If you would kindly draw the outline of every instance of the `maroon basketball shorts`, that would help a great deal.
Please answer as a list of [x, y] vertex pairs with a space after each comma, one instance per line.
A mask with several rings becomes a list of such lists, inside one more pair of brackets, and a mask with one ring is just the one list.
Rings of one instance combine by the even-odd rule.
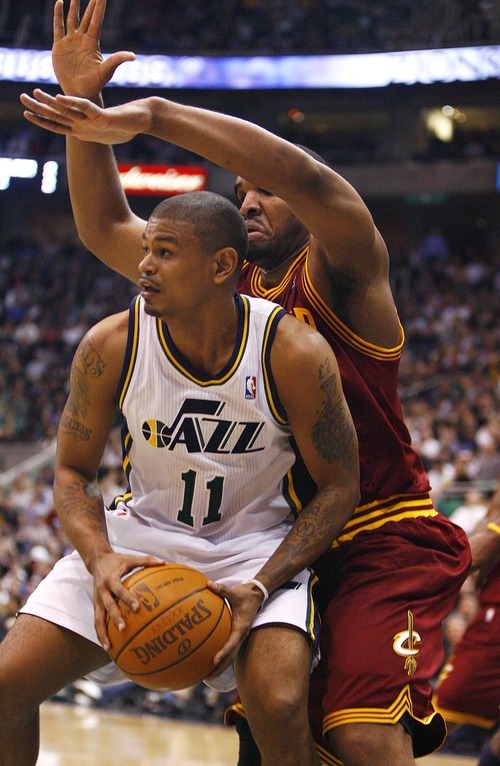
[[[340, 725], [359, 723], [394, 724], [400, 721], [413, 737], [415, 757], [423, 756], [440, 746], [447, 732], [443, 719], [433, 708], [431, 679], [437, 674], [444, 660], [442, 622], [451, 610], [470, 567], [470, 548], [464, 532], [442, 515], [428, 518], [421, 517], [388, 523], [374, 532], [362, 532], [352, 540], [329, 552], [317, 572], [323, 585], [331, 583], [332, 593], [328, 595], [323, 613], [320, 637], [322, 660], [311, 676], [310, 709], [312, 727], [316, 742]], [[327, 752], [333, 752], [322, 739]]]
[[489, 729], [499, 720], [500, 688], [500, 562], [490, 577], [480, 596], [480, 609], [469, 625], [453, 654], [446, 663], [439, 678], [434, 703], [448, 721], [460, 724], [466, 723]]

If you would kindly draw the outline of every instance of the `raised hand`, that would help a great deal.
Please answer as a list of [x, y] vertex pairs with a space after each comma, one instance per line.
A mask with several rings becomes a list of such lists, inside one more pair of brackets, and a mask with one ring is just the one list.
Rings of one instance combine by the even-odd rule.
[[90, 0], [81, 20], [79, 19], [80, 0], [71, 0], [65, 26], [63, 7], [63, 0], [57, 0], [54, 7], [53, 28], [54, 39], [52, 51], [52, 61], [55, 74], [62, 89], [68, 95], [78, 96], [98, 101], [102, 89], [109, 81], [120, 64], [135, 59], [135, 54], [128, 51], [115, 52], [104, 61], [100, 48], [100, 36], [107, 0]]
[[136, 101], [120, 106], [103, 109], [89, 100], [60, 94], [54, 97], [39, 89], [35, 89], [32, 97], [25, 93], [21, 94], [20, 100], [27, 109], [23, 114], [29, 122], [56, 133], [72, 136], [82, 141], [106, 144], [115, 144], [127, 142], [139, 133], [150, 131], [153, 118], [147, 99]]

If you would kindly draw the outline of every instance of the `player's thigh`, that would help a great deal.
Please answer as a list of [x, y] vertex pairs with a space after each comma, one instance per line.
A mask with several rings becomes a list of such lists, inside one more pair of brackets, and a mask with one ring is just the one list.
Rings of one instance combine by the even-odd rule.
[[38, 617], [26, 614], [21, 614], [0, 644], [0, 699], [10, 696], [12, 705], [17, 700], [20, 705], [37, 705], [71, 682], [109, 662], [109, 657], [100, 646], [66, 629]]
[[305, 633], [295, 628], [283, 625], [268, 625], [252, 631], [237, 659], [236, 666], [236, 677], [240, 694], [245, 708], [256, 705], [270, 709], [270, 715], [282, 704], [289, 706], [297, 712], [301, 709], [306, 710], [312, 648], [310, 640]]

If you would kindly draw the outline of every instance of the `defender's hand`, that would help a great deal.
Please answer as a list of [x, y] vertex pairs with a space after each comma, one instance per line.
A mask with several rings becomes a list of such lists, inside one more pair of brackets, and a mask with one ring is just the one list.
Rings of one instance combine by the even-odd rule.
[[106, 109], [101, 108], [87, 99], [58, 95], [54, 97], [39, 89], [35, 89], [32, 97], [25, 93], [20, 96], [21, 103], [28, 109], [23, 113], [27, 120], [38, 126], [59, 134], [70, 135], [80, 140], [106, 144], [115, 144], [127, 142], [139, 133], [150, 131], [153, 117], [147, 106], [149, 100], [145, 99]]
[[135, 54], [129, 51], [118, 51], [104, 60], [100, 48], [100, 36], [107, 0], [90, 0], [81, 20], [79, 19], [80, 0], [71, 0], [65, 25], [64, 21], [63, 0], [57, 0], [54, 7], [53, 28], [54, 40], [52, 50], [52, 62], [55, 74], [64, 93], [89, 98], [95, 101], [99, 100], [101, 90], [111, 79], [120, 64], [135, 59]]

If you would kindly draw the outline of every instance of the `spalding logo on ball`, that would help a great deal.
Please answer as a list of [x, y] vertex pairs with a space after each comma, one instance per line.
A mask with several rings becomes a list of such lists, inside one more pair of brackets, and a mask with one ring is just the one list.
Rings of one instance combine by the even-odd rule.
[[139, 611], [124, 610], [126, 626], [124, 632], [119, 632], [108, 617], [106, 625], [111, 646], [109, 653], [112, 659], [125, 675], [145, 688], [159, 690], [177, 690], [197, 684], [206, 678], [214, 669], [213, 658], [226, 642], [231, 632], [232, 620], [231, 613], [226, 601], [206, 587], [208, 577], [193, 568], [179, 564], [170, 563], [162, 565], [144, 568], [134, 572], [123, 580], [123, 584], [133, 594], [140, 604]]

